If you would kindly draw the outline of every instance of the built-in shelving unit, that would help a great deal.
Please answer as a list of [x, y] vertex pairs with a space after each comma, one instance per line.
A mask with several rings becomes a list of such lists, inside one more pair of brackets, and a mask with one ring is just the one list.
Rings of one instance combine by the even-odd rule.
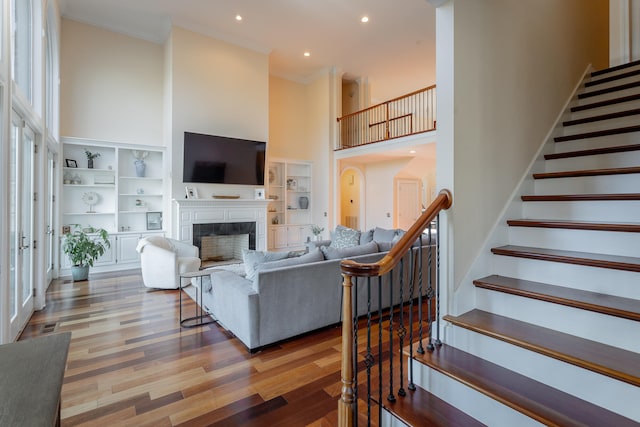
[[300, 248], [304, 247], [304, 243], [311, 234], [310, 230], [312, 219], [311, 211], [312, 197], [312, 162], [284, 159], [273, 159], [268, 163], [267, 178], [267, 196], [270, 201], [268, 209], [268, 225], [269, 229], [268, 246], [270, 250]]
[[[165, 209], [166, 169], [164, 148], [73, 138], [62, 138], [63, 146], [63, 169], [61, 215], [63, 227], [77, 225], [82, 228], [95, 227], [107, 230], [111, 238], [112, 248], [96, 262], [97, 266], [110, 266], [112, 270], [124, 265], [128, 268], [134, 267], [139, 260], [135, 249], [138, 239], [146, 235], [164, 233], [165, 226], [162, 221]], [[93, 161], [93, 167], [89, 168], [86, 151], [99, 155]], [[69, 261], [62, 255], [61, 260], [62, 275], [69, 266]], [[136, 166], [137, 160], [143, 160], [144, 167]]]

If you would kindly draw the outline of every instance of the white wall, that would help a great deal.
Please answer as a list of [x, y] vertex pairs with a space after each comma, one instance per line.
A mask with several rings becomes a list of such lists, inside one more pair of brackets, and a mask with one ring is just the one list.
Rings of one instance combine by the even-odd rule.
[[308, 130], [309, 115], [307, 97], [307, 85], [271, 76], [269, 82], [269, 156], [313, 161], [311, 148], [309, 143]]
[[[184, 198], [184, 185], [182, 181], [183, 157], [183, 136], [186, 131], [263, 141], [267, 141], [269, 134], [269, 76], [267, 55], [240, 47], [174, 26], [170, 35], [171, 63], [171, 136], [173, 181], [172, 198]], [[200, 197], [209, 198], [214, 194], [237, 194], [244, 198], [253, 198], [253, 188], [245, 186], [195, 184]]]
[[395, 183], [394, 179], [399, 172], [407, 165], [409, 159], [401, 158], [369, 163], [366, 164], [365, 174], [366, 196], [366, 223], [361, 228], [365, 230], [376, 227], [387, 228], [393, 228], [394, 224], [394, 203]]
[[162, 145], [163, 93], [163, 67], [164, 53], [161, 45], [115, 33], [63, 18], [61, 30], [61, 76], [60, 135], [139, 144]]
[[608, 0], [562, 0], [511, 1], [505, 0], [454, 0], [437, 10], [438, 32], [437, 38], [438, 88], [438, 187], [452, 189], [454, 197], [454, 205], [448, 218], [453, 234], [453, 284], [457, 285], [470, 265], [524, 172], [587, 64], [593, 63], [596, 68], [605, 68], [608, 62]]

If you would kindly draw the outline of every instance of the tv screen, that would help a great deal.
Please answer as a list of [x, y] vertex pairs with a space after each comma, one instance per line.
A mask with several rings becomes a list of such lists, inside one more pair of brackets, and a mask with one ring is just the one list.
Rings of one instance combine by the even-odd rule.
[[260, 185], [264, 185], [264, 179], [266, 143], [264, 142], [195, 133], [184, 132], [184, 141], [183, 183], [202, 183]]

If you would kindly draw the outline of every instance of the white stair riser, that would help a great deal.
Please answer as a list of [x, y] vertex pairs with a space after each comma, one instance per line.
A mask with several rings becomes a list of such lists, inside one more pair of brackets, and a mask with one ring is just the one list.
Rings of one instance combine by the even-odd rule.
[[640, 124], [640, 115], [634, 115], [632, 116], [622, 117], [613, 119], [599, 120], [599, 121], [573, 125], [563, 127], [563, 135], [567, 136], [590, 132], [634, 126]]
[[[584, 98], [577, 99], [577, 105], [584, 105], [604, 101], [615, 99], [631, 95], [640, 94], [640, 87], [636, 87], [631, 89], [619, 90], [615, 91], [606, 93], [599, 95], [591, 96]], [[587, 92], [593, 92], [596, 90], [590, 90]]]
[[565, 152], [582, 150], [626, 145], [631, 144], [636, 144], [640, 143], [640, 133], [636, 132], [630, 132], [621, 134], [590, 138], [586, 138], [575, 140], [558, 142], [554, 144], [554, 152]]
[[640, 201], [575, 201], [571, 202], [523, 202], [523, 217], [529, 219], [548, 219], [565, 220], [588, 221], [623, 222], [640, 222]]
[[493, 274], [510, 277], [515, 277], [525, 280], [534, 281], [561, 286], [640, 300], [640, 273], [627, 271], [568, 264], [564, 263], [497, 255], [492, 255], [491, 260]]
[[566, 306], [489, 290], [476, 288], [477, 305], [478, 309], [536, 325], [579, 337], [635, 352], [640, 351], [640, 326], [639, 322]]
[[640, 188], [640, 172], [635, 174], [611, 175], [564, 178], [538, 179], [534, 182], [535, 194], [546, 195], [571, 194], [598, 194], [621, 193], [631, 193], [638, 192]]
[[600, 231], [551, 228], [530, 227], [510, 226], [509, 231], [509, 242], [513, 245], [572, 251], [578, 251], [640, 258], [640, 233], [628, 232]]
[[622, 167], [631, 167], [640, 166], [640, 150], [634, 151], [605, 154], [574, 157], [561, 159], [545, 160], [545, 172], [558, 172], [570, 170], [583, 170]]
[[[601, 76], [594, 78], [590, 79], [589, 83], [594, 82], [602, 82], [586, 87], [586, 86], [577, 92], [580, 93], [587, 92], [591, 91], [605, 89], [618, 86], [627, 84], [637, 82], [640, 77], [636, 75], [630, 77], [618, 78], [614, 80], [606, 82], [601, 81], [612, 76]], [[623, 73], [619, 73], [618, 75], [624, 74], [629, 72], [632, 70], [627, 70]]]
[[599, 115], [608, 114], [631, 110], [640, 108], [640, 100], [635, 100], [631, 101], [620, 102], [615, 104], [578, 111], [572, 112], [563, 120], [576, 120], [595, 116]]
[[635, 420], [640, 419], [640, 407], [637, 403], [640, 396], [640, 388], [607, 377], [539, 354], [459, 327], [454, 327], [450, 337], [456, 347], [467, 352], [472, 352], [477, 356], [582, 399], [601, 406]]
[[535, 427], [542, 426], [542, 424], [511, 408], [447, 376], [424, 365], [416, 363], [414, 368], [416, 384], [486, 425], [494, 427]]

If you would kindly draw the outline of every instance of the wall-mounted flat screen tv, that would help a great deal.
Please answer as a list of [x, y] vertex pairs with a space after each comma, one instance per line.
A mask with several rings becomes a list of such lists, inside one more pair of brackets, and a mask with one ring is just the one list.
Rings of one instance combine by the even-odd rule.
[[264, 142], [195, 133], [185, 131], [184, 140], [183, 182], [190, 183], [237, 184], [248, 185], [264, 185], [266, 143]]

